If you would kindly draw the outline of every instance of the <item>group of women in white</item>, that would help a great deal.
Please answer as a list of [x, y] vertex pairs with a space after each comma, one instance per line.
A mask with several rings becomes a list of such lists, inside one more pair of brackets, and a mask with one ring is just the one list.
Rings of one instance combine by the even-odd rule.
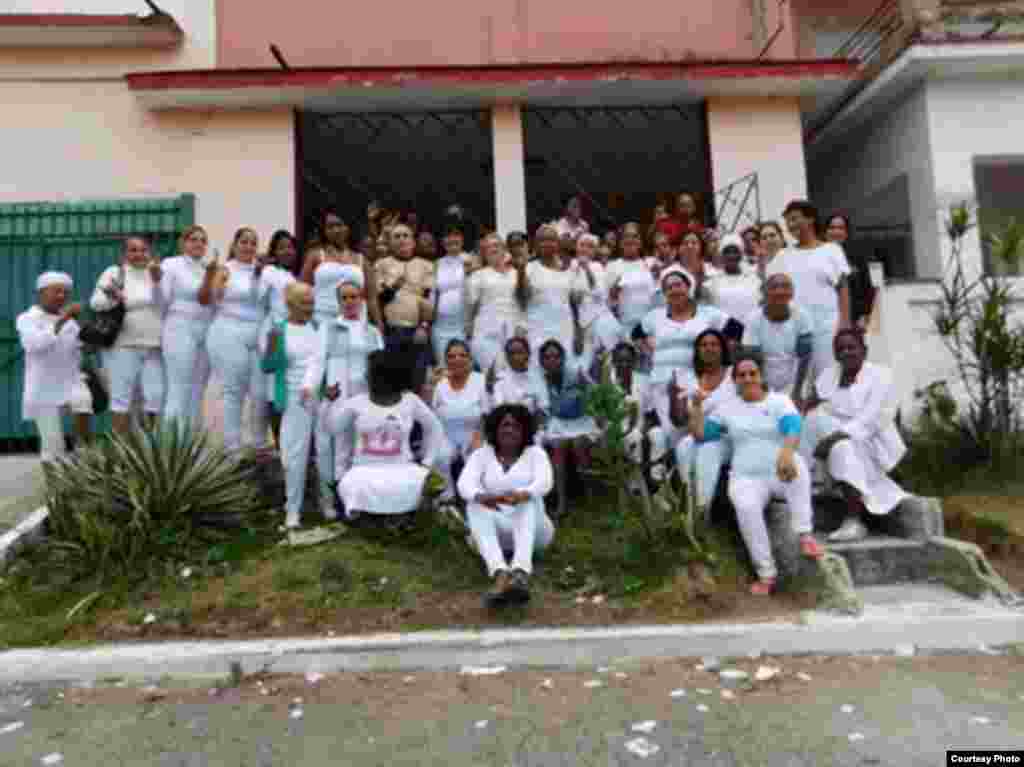
[[[752, 261], [741, 237], [726, 235], [710, 255], [703, 235], [684, 228], [679, 241], [658, 230], [648, 257], [639, 225], [627, 223], [617, 234], [618, 259], [578, 219], [538, 228], [532, 260], [526, 235], [484, 236], [475, 255], [465, 252], [462, 225], [452, 221], [443, 234], [444, 256], [432, 262], [417, 254], [413, 230], [401, 223], [386, 233], [382, 252], [350, 249], [348, 227], [331, 211], [321, 221], [319, 243], [305, 255], [301, 271], [295, 239], [279, 231], [262, 254], [255, 230], [239, 229], [224, 263], [209, 253], [206, 231], [196, 225], [182, 233], [179, 255], [158, 263], [140, 237], [126, 240], [122, 262], [102, 273], [90, 303], [97, 312], [122, 304], [126, 315], [115, 344], [104, 351], [115, 430], [133, 428], [134, 412], [200, 426], [211, 372], [223, 387], [223, 439], [229, 451], [277, 438], [286, 475], [286, 526], [300, 526], [311, 449], [320, 475], [320, 511], [332, 520], [340, 508], [350, 523], [405, 514], [419, 507], [432, 473], [443, 479], [440, 501], [446, 512], [460, 513], [460, 497], [473, 542], [494, 581], [487, 600], [494, 605], [528, 598], [533, 555], [553, 540], [554, 526], [543, 501], [556, 488], [558, 514], [566, 512], [568, 463], [585, 465], [598, 428], [584, 407], [596, 360], [611, 354], [612, 379], [637, 406], [641, 417], [631, 425], [629, 442], [636, 459], [649, 458], [654, 482], [674, 463], [704, 509], [713, 502], [724, 466], [731, 465], [727, 491], [758, 575], [752, 591], [770, 594], [776, 576], [763, 511], [773, 496], [787, 500], [804, 555], [822, 556], [811, 522], [811, 469], [818, 467], [844, 491], [851, 512], [833, 538], [847, 541], [863, 535], [865, 516], [890, 512], [904, 497], [888, 474], [904, 451], [892, 421], [889, 370], [867, 363], [863, 336], [850, 328], [846, 259], [840, 243], [819, 241], [817, 211], [799, 200], [783, 212], [793, 243], [788, 247], [777, 224], [763, 225], [764, 255]], [[59, 409], [75, 404], [81, 388], [76, 374], [78, 305], [67, 306], [72, 287], [66, 274], [46, 273], [39, 278], [39, 303], [17, 319], [26, 357], [25, 416], [39, 425], [44, 459], [58, 455]]]

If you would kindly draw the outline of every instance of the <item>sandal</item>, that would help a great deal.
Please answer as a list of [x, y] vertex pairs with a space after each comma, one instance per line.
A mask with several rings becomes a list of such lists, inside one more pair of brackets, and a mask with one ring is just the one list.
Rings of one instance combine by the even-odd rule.
[[813, 534], [805, 533], [800, 536], [800, 549], [803, 556], [813, 559], [821, 559], [824, 555], [825, 551], [821, 544], [816, 539]]
[[756, 596], [768, 596], [772, 594], [776, 586], [776, 578], [772, 577], [768, 578], [760, 578], [752, 584], [749, 590], [750, 594]]

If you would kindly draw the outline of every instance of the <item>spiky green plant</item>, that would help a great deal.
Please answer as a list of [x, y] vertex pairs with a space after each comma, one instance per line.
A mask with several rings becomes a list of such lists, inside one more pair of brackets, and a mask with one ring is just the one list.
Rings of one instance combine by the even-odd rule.
[[49, 513], [48, 535], [38, 552], [51, 566], [64, 570], [68, 575], [108, 577], [146, 572], [149, 564], [168, 558], [186, 557], [198, 547], [205, 548], [231, 537], [241, 528], [263, 532], [273, 530], [275, 501], [254, 478], [252, 463], [214, 445], [206, 433], [168, 425], [153, 431], [111, 435], [60, 459], [44, 464], [45, 485], [44, 496]]

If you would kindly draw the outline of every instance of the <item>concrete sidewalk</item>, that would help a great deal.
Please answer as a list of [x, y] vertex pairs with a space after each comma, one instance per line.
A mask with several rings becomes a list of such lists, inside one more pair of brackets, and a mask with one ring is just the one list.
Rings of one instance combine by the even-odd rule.
[[276, 672], [448, 669], [469, 665], [573, 668], [647, 659], [707, 656], [742, 657], [754, 653], [774, 655], [935, 652], [940, 651], [970, 651], [1024, 642], [1024, 612], [989, 601], [973, 601], [938, 586], [907, 586], [864, 588], [865, 610], [861, 618], [839, 617], [818, 611], [805, 612], [803, 620], [754, 624], [710, 624], [570, 629], [449, 631], [355, 637], [119, 644], [81, 650], [31, 649], [0, 653], [0, 681], [92, 680], [114, 675], [138, 678], [223, 675], [237, 662], [247, 674], [264, 670]]

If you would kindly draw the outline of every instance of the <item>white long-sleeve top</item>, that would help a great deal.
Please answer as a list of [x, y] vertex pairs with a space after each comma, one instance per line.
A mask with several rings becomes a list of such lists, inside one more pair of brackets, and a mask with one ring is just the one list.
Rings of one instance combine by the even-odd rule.
[[115, 265], [108, 268], [101, 275], [90, 301], [91, 308], [96, 311], [107, 311], [114, 308], [115, 302], [104, 290], [117, 288], [121, 290], [125, 309], [124, 322], [115, 342], [115, 347], [134, 348], [160, 348], [161, 342], [164, 302], [163, 278], [158, 282], [153, 279], [148, 268], [120, 267]]
[[167, 314], [175, 314], [185, 316], [196, 320], [209, 322], [213, 317], [215, 308], [211, 305], [200, 305], [198, 298], [199, 291], [202, 285], [206, 270], [201, 262], [188, 256], [181, 255], [167, 259], [162, 263], [163, 277], [161, 281]]
[[81, 346], [78, 323], [74, 320], [68, 320], [57, 334], [55, 328], [60, 316], [48, 313], [38, 306], [34, 306], [17, 316], [16, 327], [24, 352], [23, 419], [32, 420], [54, 407], [62, 407], [71, 400], [74, 388], [80, 380]]
[[324, 427], [336, 437], [337, 467], [340, 471], [356, 466], [377, 466], [393, 464], [414, 463], [414, 458], [409, 441], [414, 424], [419, 423], [423, 429], [424, 447], [423, 466], [437, 465], [439, 457], [447, 448], [443, 427], [434, 412], [416, 395], [406, 392], [396, 405], [384, 406], [374, 404], [367, 393], [343, 401], [338, 400], [331, 404], [323, 420]]
[[[289, 405], [291, 401], [291, 395], [306, 389], [318, 390], [324, 374], [323, 342], [320, 331], [310, 322], [299, 324], [288, 322], [283, 324], [283, 340], [287, 365], [285, 376], [289, 394]], [[258, 347], [261, 355], [266, 355], [269, 341], [267, 337], [261, 335], [258, 341]]]
[[527, 446], [518, 459], [507, 471], [498, 459], [492, 446], [487, 443], [469, 457], [457, 483], [459, 495], [468, 502], [472, 502], [479, 494], [500, 494], [510, 492], [527, 492], [532, 500], [540, 501], [553, 489], [553, 469], [549, 458], [544, 449], [535, 445]]
[[264, 268], [262, 272], [259, 287], [261, 297], [267, 304], [269, 317], [272, 323], [279, 323], [287, 320], [288, 312], [287, 305], [285, 301], [285, 292], [289, 285], [296, 281], [296, 277], [291, 272], [273, 265]]
[[343, 401], [359, 394], [365, 394], [368, 390], [368, 357], [372, 352], [384, 349], [383, 337], [377, 328], [363, 320], [346, 320], [341, 317], [321, 323], [320, 327], [325, 365], [327, 386], [338, 384], [340, 389], [339, 397]]

